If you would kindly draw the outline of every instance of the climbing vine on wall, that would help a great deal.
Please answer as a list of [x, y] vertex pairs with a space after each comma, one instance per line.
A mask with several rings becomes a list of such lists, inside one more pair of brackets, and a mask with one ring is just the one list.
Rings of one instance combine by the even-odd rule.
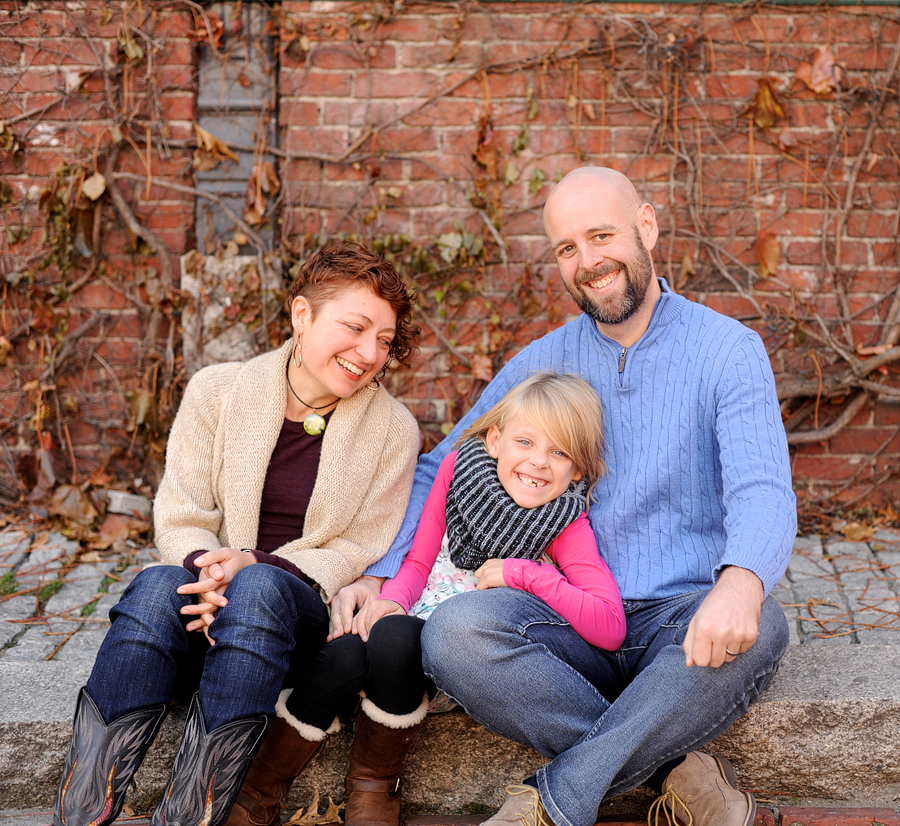
[[[324, 13], [298, 1], [271, 5], [263, 32], [243, 24], [249, 4], [120, 1], [64, 4], [0, 3], [0, 44], [12, 49], [0, 101], [0, 269], [3, 309], [0, 319], [1, 429], [0, 498], [40, 509], [63, 480], [87, 493], [118, 480], [150, 494], [158, 477], [167, 431], [187, 377], [181, 324], [195, 297], [182, 291], [178, 257], [196, 246], [221, 259], [249, 254], [252, 263], [230, 293], [218, 327], [241, 323], [259, 351], [278, 343], [288, 328], [279, 304], [301, 262], [332, 238], [357, 239], [394, 261], [415, 286], [424, 348], [414, 371], [392, 375], [389, 386], [415, 410], [429, 443], [440, 437], [516, 350], [572, 314], [541, 236], [540, 209], [552, 182], [580, 163], [607, 163], [623, 170], [658, 210], [662, 238], [653, 254], [658, 272], [676, 290], [737, 317], [761, 333], [772, 358], [799, 479], [810, 478], [806, 499], [823, 501], [844, 487], [847, 503], [895, 481], [900, 428], [890, 412], [900, 404], [900, 294], [898, 290], [900, 15], [892, 8], [667, 7], [657, 14], [594, 4], [343, 3]], [[223, 72], [243, 54], [262, 48], [261, 38], [273, 38], [279, 133], [260, 126], [255, 145], [237, 146], [194, 122], [195, 64], [200, 47], [218, 56]], [[235, 168], [246, 153], [253, 158], [242, 205], [196, 185], [198, 171]], [[865, 456], [836, 477], [800, 463], [862, 451], [838, 450], [840, 436], [868, 425]], [[213, 237], [192, 238], [195, 200], [221, 208], [230, 222]]]

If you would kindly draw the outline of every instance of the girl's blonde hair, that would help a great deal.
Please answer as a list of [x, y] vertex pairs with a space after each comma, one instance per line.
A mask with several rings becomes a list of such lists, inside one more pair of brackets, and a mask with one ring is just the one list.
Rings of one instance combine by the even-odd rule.
[[524, 416], [572, 459], [576, 467], [588, 481], [588, 498], [594, 486], [607, 469], [602, 457], [603, 447], [603, 424], [601, 403], [595, 391], [587, 381], [573, 374], [560, 374], [550, 371], [539, 371], [506, 393], [498, 403], [469, 426], [460, 436], [458, 444], [473, 436], [485, 441], [489, 429], [494, 426], [501, 430], [515, 417]]

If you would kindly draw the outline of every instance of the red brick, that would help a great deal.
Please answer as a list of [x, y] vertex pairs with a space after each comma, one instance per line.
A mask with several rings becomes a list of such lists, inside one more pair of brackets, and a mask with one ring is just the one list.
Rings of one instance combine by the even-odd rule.
[[796, 823], [800, 826], [871, 826], [876, 823], [886, 826], [900, 826], [900, 820], [896, 811], [886, 808], [824, 808], [780, 807], [781, 820], [782, 826], [792, 826]]
[[329, 72], [311, 68], [308, 72], [300, 73], [281, 73], [280, 78], [280, 87], [284, 93], [296, 96], [312, 97], [323, 96], [341, 97], [351, 94], [353, 79], [350, 73], [344, 72]]
[[347, 128], [297, 127], [290, 128], [283, 133], [283, 148], [289, 152], [307, 152], [317, 154], [340, 155], [347, 149], [348, 143]]
[[[366, 66], [366, 56], [359, 51], [349, 46], [325, 44], [319, 44], [312, 50], [311, 57], [312, 65], [320, 69], [359, 69]], [[368, 58], [369, 68], [376, 69], [394, 68], [396, 64], [394, 46], [371, 46]]]
[[360, 98], [365, 98], [369, 95], [380, 98], [430, 97], [438, 91], [438, 76], [432, 73], [419, 71], [397, 71], [389, 73], [361, 74], [355, 78], [355, 95]]

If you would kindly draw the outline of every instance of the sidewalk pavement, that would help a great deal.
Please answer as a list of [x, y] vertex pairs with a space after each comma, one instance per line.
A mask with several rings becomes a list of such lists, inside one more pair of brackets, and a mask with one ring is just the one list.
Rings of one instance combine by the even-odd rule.
[[[895, 803], [900, 793], [900, 531], [879, 530], [865, 541], [813, 537], [797, 538], [787, 574], [773, 594], [783, 609], [791, 627], [791, 646], [771, 687], [746, 717], [713, 744], [717, 752], [733, 760], [743, 787], [754, 790], [760, 802], [758, 826], [864, 826], [871, 823], [900, 826]], [[76, 555], [78, 544], [59, 533], [0, 530], [0, 825], [34, 826], [46, 823], [62, 764], [78, 687], [83, 684], [108, 626], [108, 610], [144, 564], [157, 560], [155, 549], [123, 546], [115, 553]], [[415, 811], [459, 812], [472, 803], [494, 806], [502, 802], [504, 783], [518, 782], [544, 760], [535, 753], [490, 734], [460, 712], [431, 717], [410, 758], [405, 797]], [[298, 803], [316, 786], [340, 799], [341, 762], [350, 740], [346, 730], [327, 744], [291, 798]], [[165, 779], [167, 762], [178, 738], [178, 714], [166, 725], [141, 774], [145, 790], [160, 788]], [[469, 826], [481, 819], [442, 816], [410, 819], [409, 826]], [[812, 800], [812, 808], [794, 804]]]

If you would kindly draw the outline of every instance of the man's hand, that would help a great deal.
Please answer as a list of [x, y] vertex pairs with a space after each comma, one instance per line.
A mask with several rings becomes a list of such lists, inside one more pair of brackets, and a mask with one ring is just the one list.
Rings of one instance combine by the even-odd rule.
[[718, 667], [750, 649], [755, 642], [759, 633], [760, 612], [764, 596], [763, 585], [757, 576], [749, 570], [729, 565], [722, 570], [714, 587], [705, 598], [691, 621], [683, 645], [687, 666]]
[[352, 633], [358, 634], [363, 641], [367, 641], [372, 627], [379, 619], [390, 614], [406, 615], [406, 612], [399, 603], [385, 599], [372, 599], [357, 613], [352, 622]]
[[503, 568], [504, 560], [500, 559], [492, 558], [488, 560], [473, 573], [478, 578], [477, 589], [484, 590], [497, 587], [505, 587], [506, 585], [503, 575]]
[[332, 599], [330, 607], [330, 630], [326, 640], [330, 641], [344, 634], [353, 633], [353, 620], [355, 612], [378, 596], [385, 578], [364, 575], [338, 591]]

